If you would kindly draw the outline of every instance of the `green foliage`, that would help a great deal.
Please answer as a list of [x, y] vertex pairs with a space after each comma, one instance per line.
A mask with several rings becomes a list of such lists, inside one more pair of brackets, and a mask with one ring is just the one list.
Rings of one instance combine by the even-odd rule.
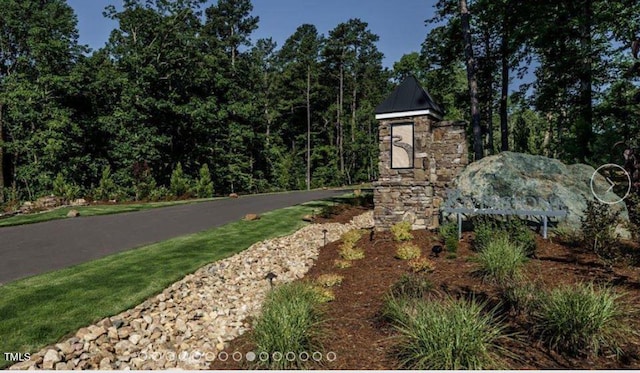
[[364, 235], [365, 231], [360, 229], [352, 229], [342, 234], [341, 239], [343, 243], [343, 247], [354, 247], [356, 243], [360, 240], [360, 238]]
[[617, 355], [621, 355], [624, 344], [628, 342], [632, 334], [629, 322], [630, 310], [622, 301], [621, 295], [608, 288], [597, 287], [592, 284], [579, 284], [581, 285], [563, 286], [554, 289], [540, 298], [534, 311], [535, 331], [549, 348], [574, 355], [583, 354], [592, 354], [596, 355], [603, 352], [612, 352]]
[[631, 231], [636, 241], [640, 241], [640, 194], [631, 195], [626, 201], [629, 217]]
[[390, 289], [390, 295], [394, 298], [407, 298], [420, 299], [433, 291], [434, 287], [433, 283], [422, 274], [411, 273], [409, 274], [403, 274], [398, 281], [393, 284]]
[[56, 177], [53, 182], [53, 194], [58, 197], [61, 197], [64, 201], [69, 202], [79, 197], [80, 195], [80, 187], [74, 184], [67, 182], [62, 174], [63, 173], [58, 173]]
[[211, 180], [211, 176], [208, 165], [204, 164], [200, 169], [199, 174], [199, 179], [196, 181], [194, 189], [196, 197], [201, 198], [209, 198], [213, 197], [213, 183]]
[[506, 236], [498, 236], [493, 239], [487, 246], [472, 259], [479, 264], [479, 271], [485, 278], [500, 284], [507, 284], [520, 278], [522, 269], [527, 260], [524, 249], [517, 244], [513, 244]]
[[349, 261], [364, 259], [365, 255], [365, 254], [364, 250], [360, 248], [347, 246], [342, 246], [339, 251], [342, 258]]
[[444, 240], [446, 248], [448, 252], [452, 253], [456, 253], [459, 245], [458, 234], [458, 228], [456, 223], [450, 222], [445, 224], [444, 224], [439, 227], [439, 232]]
[[411, 232], [412, 228], [412, 223], [405, 221], [403, 221], [392, 225], [391, 230], [395, 241], [407, 241], [413, 239], [413, 236]]
[[520, 218], [513, 217], [503, 221], [487, 216], [482, 216], [474, 219], [474, 230], [475, 234], [474, 243], [474, 247], [477, 251], [481, 251], [496, 238], [500, 237], [508, 239], [515, 244], [521, 246], [527, 257], [531, 257], [535, 255], [536, 243], [534, 234]]
[[111, 174], [111, 167], [107, 165], [103, 168], [98, 188], [96, 188], [95, 193], [95, 198], [99, 200], [104, 201], [110, 200], [116, 198], [117, 190], [118, 189], [115, 183]]
[[408, 260], [420, 257], [421, 255], [421, 249], [417, 245], [410, 243], [406, 242], [401, 244], [397, 246], [395, 257], [402, 260]]
[[151, 195], [155, 190], [157, 186], [155, 179], [153, 178], [151, 170], [147, 163], [148, 162], [138, 163], [133, 164], [134, 187], [135, 189], [135, 200], [141, 200], [152, 199]]
[[324, 274], [319, 276], [316, 280], [315, 282], [319, 285], [325, 287], [332, 287], [341, 284], [344, 278], [342, 275], [340, 275], [333, 273], [327, 273], [329, 274]]
[[614, 211], [610, 205], [588, 200], [586, 208], [581, 219], [581, 229], [583, 236], [583, 243], [601, 258], [608, 259], [613, 258], [616, 252], [615, 250], [618, 243], [618, 238], [615, 229], [619, 219], [619, 211]]
[[408, 260], [408, 264], [409, 268], [415, 273], [424, 272], [432, 272], [435, 268], [435, 263], [431, 260], [425, 257], [422, 256]]
[[185, 195], [189, 189], [189, 178], [184, 174], [181, 163], [179, 161], [176, 166], [171, 175], [170, 184], [170, 188], [171, 194], [175, 197], [181, 197]]
[[273, 369], [301, 369], [308, 368], [313, 364], [313, 360], [309, 359], [305, 361], [300, 358], [300, 352], [322, 351], [322, 347], [319, 342], [323, 314], [320, 306], [321, 300], [318, 293], [311, 285], [301, 282], [295, 282], [279, 286], [269, 293], [262, 308], [262, 313], [254, 323], [251, 339], [255, 344], [257, 349], [256, 354], [265, 352], [271, 355], [276, 352], [284, 354], [292, 351], [296, 357], [294, 361], [290, 361], [284, 358], [278, 361], [271, 359], [264, 361], [257, 360], [255, 367]]
[[497, 344], [506, 337], [505, 327], [500, 325], [491, 312], [485, 312], [487, 305], [473, 300], [455, 299], [449, 297], [441, 301], [397, 301], [391, 306], [386, 306], [394, 311], [389, 313], [400, 335], [397, 346], [399, 358], [403, 368], [425, 370], [494, 369], [501, 367], [500, 359], [501, 347]]

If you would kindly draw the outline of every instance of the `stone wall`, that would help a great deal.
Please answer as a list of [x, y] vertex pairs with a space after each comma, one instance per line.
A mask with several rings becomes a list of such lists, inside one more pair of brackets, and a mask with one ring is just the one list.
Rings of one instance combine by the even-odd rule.
[[[387, 230], [394, 224], [401, 221], [410, 221], [414, 229], [437, 228], [439, 224], [439, 208], [444, 198], [444, 193], [453, 179], [468, 163], [467, 146], [463, 122], [436, 121], [428, 116], [382, 120], [379, 126], [379, 147], [380, 151], [379, 164], [379, 179], [374, 184], [374, 217], [376, 229], [380, 231]], [[391, 169], [391, 124], [406, 122], [414, 122], [414, 160], [412, 169]]]

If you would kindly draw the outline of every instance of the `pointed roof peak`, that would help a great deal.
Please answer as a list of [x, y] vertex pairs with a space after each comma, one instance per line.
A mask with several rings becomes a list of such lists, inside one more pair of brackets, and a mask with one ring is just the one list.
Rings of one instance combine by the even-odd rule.
[[375, 111], [376, 119], [385, 119], [423, 115], [430, 115], [440, 120], [444, 113], [442, 108], [436, 103], [430, 95], [420, 84], [415, 76], [410, 75], [402, 81], [385, 101], [378, 105]]

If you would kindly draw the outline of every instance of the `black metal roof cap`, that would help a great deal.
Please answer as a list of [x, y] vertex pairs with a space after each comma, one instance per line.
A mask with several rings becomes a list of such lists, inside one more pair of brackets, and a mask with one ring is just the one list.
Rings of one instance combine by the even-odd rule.
[[376, 107], [375, 114], [382, 114], [428, 110], [434, 114], [441, 116], [445, 113], [443, 110], [432, 98], [427, 91], [423, 88], [415, 77], [412, 75], [404, 79], [400, 85], [396, 88], [386, 100]]

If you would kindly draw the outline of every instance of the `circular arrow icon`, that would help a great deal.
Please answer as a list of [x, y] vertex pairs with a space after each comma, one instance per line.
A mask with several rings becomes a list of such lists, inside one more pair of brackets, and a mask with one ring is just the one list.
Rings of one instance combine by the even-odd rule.
[[[591, 178], [590, 185], [592, 193], [597, 200], [606, 204], [615, 204], [623, 201], [629, 194], [631, 190], [631, 178], [629, 174], [622, 166], [615, 164], [605, 164], [596, 169]], [[613, 174], [620, 173], [621, 170], [624, 175], [624, 180], [616, 182], [612, 181]], [[605, 179], [606, 183], [602, 182], [602, 180], [595, 180], [599, 177]], [[624, 196], [622, 197], [615, 193], [616, 191], [619, 193], [624, 193]]]

